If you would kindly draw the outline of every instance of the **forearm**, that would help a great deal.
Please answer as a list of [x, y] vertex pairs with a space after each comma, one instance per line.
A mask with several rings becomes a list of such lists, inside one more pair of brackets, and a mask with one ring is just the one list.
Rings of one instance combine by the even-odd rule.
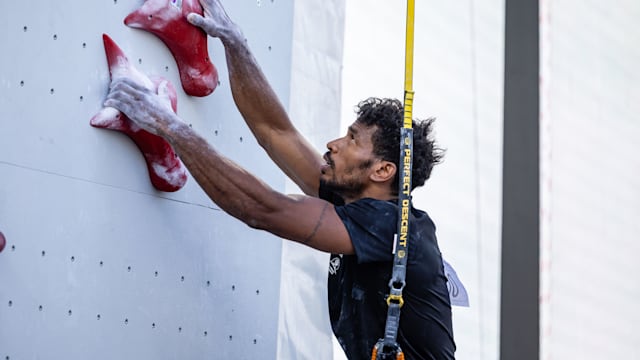
[[193, 24], [202, 28], [211, 36], [219, 38], [224, 45], [232, 95], [238, 109], [259, 143], [263, 147], [274, 162], [308, 195], [317, 196], [320, 171], [323, 161], [321, 155], [298, 131], [291, 122], [286, 111], [254, 58], [240, 29], [228, 16], [218, 0], [201, 0], [204, 10], [204, 17], [196, 14], [190, 14], [187, 19]]
[[285, 196], [274, 191], [267, 185], [216, 151], [207, 141], [186, 125], [182, 123], [176, 124], [175, 121], [170, 128], [165, 130], [163, 136], [170, 142], [193, 177], [205, 192], [221, 209], [252, 227], [265, 228], [261, 221], [265, 214], [271, 213], [277, 210], [277, 202], [282, 201]]
[[244, 119], [259, 143], [266, 151], [271, 158], [306, 194], [315, 196], [317, 192], [317, 187], [321, 157], [292, 124], [284, 108], [257, 63], [240, 32], [236, 32], [233, 36], [221, 38], [225, 48], [232, 93], [235, 102]]
[[284, 108], [250, 50], [245, 39], [239, 30], [235, 30], [225, 37], [221, 39], [224, 45], [232, 95], [237, 107], [248, 125], [263, 147], [269, 147], [270, 131], [277, 131], [282, 132], [295, 130]]

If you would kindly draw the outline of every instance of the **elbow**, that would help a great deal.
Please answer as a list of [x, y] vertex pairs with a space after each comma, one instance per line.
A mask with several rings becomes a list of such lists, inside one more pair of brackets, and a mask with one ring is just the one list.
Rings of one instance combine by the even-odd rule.
[[250, 206], [245, 207], [246, 211], [244, 211], [240, 218], [240, 220], [253, 229], [259, 230], [272, 231], [274, 220], [277, 216], [277, 207], [270, 206], [263, 204], [253, 204]]
[[263, 197], [261, 202], [252, 204], [252, 206], [245, 207], [246, 210], [244, 218], [240, 219], [250, 227], [257, 230], [261, 230], [269, 232], [277, 236], [286, 237], [285, 233], [287, 233], [286, 227], [287, 219], [291, 213], [288, 209], [293, 205], [300, 201], [279, 193], [275, 191], [271, 191], [269, 196]]
[[261, 221], [258, 217], [254, 216], [249, 216], [242, 220], [250, 227], [250, 228], [258, 230], [266, 230], [266, 227], [264, 221]]
[[259, 136], [261, 137], [256, 137], [256, 140], [259, 146], [263, 148], [266, 152], [267, 151], [271, 149], [271, 143], [270, 139], [266, 136]]

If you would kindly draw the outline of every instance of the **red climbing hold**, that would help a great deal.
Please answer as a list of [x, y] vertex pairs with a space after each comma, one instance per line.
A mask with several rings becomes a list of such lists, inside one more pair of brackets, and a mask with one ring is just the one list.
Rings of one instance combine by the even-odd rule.
[[190, 24], [186, 19], [187, 14], [194, 13], [203, 14], [203, 10], [198, 0], [146, 0], [140, 8], [127, 16], [124, 21], [127, 26], [142, 29], [153, 33], [163, 41], [172, 53], [177, 63], [183, 88], [187, 94], [200, 97], [206, 96], [213, 92], [218, 83], [218, 71], [209, 59], [206, 33], [199, 28]]
[[6, 239], [3, 233], [1, 231], [0, 233], [0, 251], [1, 253], [4, 249], [6, 245]]
[[[146, 162], [152, 184], [156, 189], [167, 192], [174, 192], [183, 187], [187, 180], [186, 170], [169, 143], [160, 137], [143, 130], [115, 108], [105, 107], [91, 119], [90, 124], [95, 127], [114, 130], [122, 132], [129, 136], [140, 149]], [[157, 92], [158, 85], [163, 81], [168, 81], [161, 78], [152, 80], [132, 66], [123, 52], [110, 37], [104, 34], [103, 39], [112, 80], [123, 77], [127, 77]], [[172, 107], [175, 113], [177, 107], [177, 100], [175, 88], [169, 81], [167, 86]]]

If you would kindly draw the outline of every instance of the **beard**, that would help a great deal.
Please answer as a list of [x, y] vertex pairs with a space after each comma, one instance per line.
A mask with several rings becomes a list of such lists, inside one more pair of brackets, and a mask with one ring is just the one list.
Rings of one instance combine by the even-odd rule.
[[[347, 199], [355, 199], [359, 198], [365, 188], [366, 180], [361, 176], [366, 176], [365, 172], [373, 163], [372, 159], [365, 160], [354, 166], [347, 167], [342, 173], [341, 179], [338, 179], [336, 172], [336, 166], [329, 151], [325, 153], [324, 158], [332, 171], [329, 179], [320, 178], [320, 183], [322, 187], [346, 200]], [[327, 175], [323, 170], [322, 174]]]
[[354, 167], [349, 168], [345, 171], [345, 175], [349, 178], [338, 180], [335, 171], [335, 167], [329, 155], [328, 157], [332, 171], [332, 175], [330, 179], [319, 179], [322, 186], [331, 192], [345, 199], [356, 199], [360, 197], [365, 187], [365, 182], [362, 177], [354, 176], [355, 173], [363, 174], [363, 172], [371, 166], [372, 162], [371, 160], [366, 160]]
[[354, 199], [359, 197], [362, 192], [364, 188], [364, 183], [354, 180], [338, 181], [334, 178], [328, 180], [320, 179], [321, 187], [325, 188], [330, 192], [340, 196], [344, 199]]

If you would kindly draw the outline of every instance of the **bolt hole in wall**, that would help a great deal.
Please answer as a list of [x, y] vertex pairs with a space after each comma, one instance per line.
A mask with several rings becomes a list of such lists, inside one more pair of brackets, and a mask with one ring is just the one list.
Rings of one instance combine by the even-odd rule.
[[[82, 276], [75, 276], [78, 271], [93, 271], [100, 281], [97, 285], [103, 289], [107, 288], [105, 284], [113, 279], [119, 279], [126, 278], [128, 282], [140, 280], [146, 286], [151, 283], [155, 286], [165, 286], [174, 288], [179, 285], [181, 287], [180, 291], [197, 289], [199, 287], [206, 286], [207, 293], [215, 294], [216, 297], [219, 292], [228, 292], [229, 289], [228, 284], [219, 283], [215, 274], [206, 274], [215, 280], [205, 280], [190, 272], [183, 270], [178, 270], [177, 274], [174, 269], [163, 267], [156, 267], [156, 269], [147, 267], [148, 263], [136, 260], [136, 269], [140, 270], [140, 273], [133, 273], [133, 266], [116, 260], [107, 253], [95, 253], [84, 251], [79, 246], [75, 246], [73, 252], [80, 253], [77, 257], [63, 252], [62, 254], [55, 249], [50, 251], [42, 248], [42, 245], [31, 248], [8, 244], [6, 250], [10, 250], [9, 255], [22, 255], [22, 253], [16, 253], [18, 249], [26, 249], [25, 253], [29, 253], [31, 257], [37, 257], [38, 254], [37, 247], [40, 247], [41, 260], [39, 262], [40, 266], [57, 266], [60, 271], [67, 272], [74, 271], [73, 281], [78, 280], [78, 284], [82, 286], [87, 285], [81, 281], [85, 278]], [[91, 323], [91, 314], [94, 314], [95, 325], [105, 326], [111, 323], [122, 330], [135, 331], [139, 330], [150, 333], [149, 330], [155, 329], [154, 334], [161, 334], [163, 329], [173, 327], [174, 331], [177, 329], [181, 337], [190, 337], [208, 336], [208, 330], [206, 331], [201, 327], [196, 328], [188, 323], [186, 328], [181, 326], [177, 327], [164, 319], [156, 316], [150, 319], [144, 319], [131, 309], [125, 310], [118, 309], [114, 314], [113, 308], [106, 307], [99, 304], [84, 304], [81, 297], [74, 299], [71, 304], [59, 306], [61, 305], [56, 299], [46, 298], [47, 294], [38, 294], [37, 302], [25, 302], [19, 293], [10, 292], [11, 300], [5, 298], [5, 305], [4, 310], [12, 314], [18, 314], [19, 311], [23, 311], [33, 318], [37, 319], [41, 318], [48, 321], [58, 318], [62, 318], [74, 326], [83, 324], [85, 314]], [[102, 63], [103, 50], [101, 46], [88, 47], [92, 43], [96, 45], [93, 38], [85, 37], [85, 40], [79, 40], [77, 37], [75, 41], [62, 29], [56, 29], [54, 34], [37, 24], [37, 26], [30, 26], [24, 25], [21, 27], [18, 22], [13, 28], [13, 32], [19, 34], [23, 30], [23, 36], [16, 36], [20, 40], [33, 38], [41, 40], [41, 47], [57, 48], [61, 46], [66, 46], [68, 52], [74, 52], [83, 56], [97, 52], [100, 56], [101, 62], [95, 65], [103, 73], [107, 75], [108, 67]], [[93, 84], [82, 90], [83, 94], [79, 95], [71, 89], [68, 88], [53, 79], [50, 83], [46, 83], [41, 87], [38, 86], [37, 78], [31, 77], [27, 74], [17, 75], [24, 78], [17, 81], [18, 78], [11, 79], [12, 85], [19, 84], [19, 93], [24, 93], [32, 90], [40, 96], [46, 97], [45, 91], [50, 93], [49, 101], [60, 101], [69, 100], [72, 106], [82, 106], [83, 111], [85, 105], [91, 105], [97, 98], [96, 93], [90, 88], [97, 85]], [[251, 300], [258, 300], [257, 296], [261, 296], [261, 301], [265, 302], [270, 301], [272, 294], [268, 287], [263, 291], [257, 287], [264, 284], [254, 284], [248, 280], [235, 278], [231, 289], [235, 296], [252, 296], [251, 291], [255, 292], [256, 297]], [[268, 347], [271, 341], [266, 340], [262, 337], [250, 336], [245, 337], [241, 335], [234, 336], [228, 335], [229, 345], [235, 344], [237, 347], [240, 343], [244, 347], [253, 342], [255, 350], [259, 338], [262, 346]], [[238, 132], [236, 128], [223, 127], [227, 135], [224, 137], [231, 140], [235, 137], [239, 142], [244, 143], [244, 138]], [[13, 353], [9, 348], [5, 348], [6, 354], [0, 353], [0, 359], [4, 358], [9, 359], [9, 352], [11, 357], [17, 359], [23, 357], [19, 352]], [[167, 60], [161, 60], [159, 69], [161, 73], [163, 67], [166, 73], [173, 72], [172, 67]], [[224, 334], [219, 340], [217, 331], [214, 331], [209, 338], [199, 338], [207, 342], [214, 340], [224, 342]], [[284, 47], [280, 44], [271, 43], [268, 47], [269, 51], [273, 51], [275, 47], [282, 48]], [[118, 4], [118, 0], [114, 0], [113, 3], [116, 7], [120, 5], [127, 8], [127, 2]], [[146, 64], [140, 56], [137, 60], [134, 56], [131, 60], [136, 61], [140, 64]], [[215, 132], [216, 139], [220, 140], [221, 136], [221, 130], [217, 129]], [[104, 257], [110, 259], [106, 261], [101, 260], [95, 261], [95, 257]], [[126, 315], [122, 318], [122, 314], [129, 312], [133, 319], [129, 319]], [[102, 94], [107, 90], [106, 84], [98, 93]], [[212, 54], [212, 61], [222, 61], [221, 57], [216, 59]], [[156, 58], [152, 59], [148, 58], [149, 64], [155, 63]], [[118, 30], [121, 25], [121, 19], [117, 19]], [[148, 277], [153, 275], [157, 281], [151, 281]], [[242, 146], [254, 145], [253, 140], [246, 144]], [[267, 6], [269, 2], [262, 0], [261, 4]], [[242, 312], [242, 307], [238, 306], [235, 310], [239, 310], [238, 313]], [[109, 11], [118, 11], [119, 8], [113, 7]], [[70, 100], [65, 96], [71, 91]], [[163, 274], [163, 279], [158, 278], [161, 271]], [[114, 287], [115, 291], [121, 291], [120, 287]], [[91, 76], [96, 76], [96, 73], [92, 69]], [[26, 88], [27, 84], [35, 86], [32, 88]], [[266, 44], [264, 43], [260, 45], [263, 50]], [[275, 56], [276, 52], [272, 52], [268, 55]], [[228, 329], [227, 332], [236, 332], [232, 329]], [[110, 29], [104, 29], [105, 33], [111, 31]], [[58, 35], [56, 31], [61, 31], [62, 35]], [[128, 274], [123, 274], [121, 270], [125, 270]], [[102, 312], [105, 312], [105, 318], [102, 318]], [[99, 266], [98, 269], [95, 268], [96, 262]], [[85, 270], [83, 264], [88, 265]], [[45, 309], [44, 303], [47, 303], [46, 310]], [[125, 36], [122, 41], [127, 41]], [[86, 100], [84, 96], [85, 92], [87, 95]], [[185, 278], [190, 278], [188, 283]], [[152, 320], [151, 325], [147, 320]], [[235, 292], [237, 286], [239, 292]], [[0, 311], [0, 319], [3, 315]], [[259, 334], [260, 330], [254, 330]], [[78, 287], [79, 291], [84, 288]], [[100, 313], [94, 311], [99, 309]], [[140, 53], [145, 54], [141, 49]], [[224, 309], [225, 312], [231, 309]], [[220, 80], [217, 85], [221, 85]], [[131, 327], [121, 327], [131, 325]], [[159, 265], [167, 265], [166, 264], [155, 264]], [[131, 308], [135, 309], [134, 304]], [[190, 321], [186, 318], [185, 322]], [[56, 96], [55, 100], [52, 95]], [[153, 16], [157, 20], [157, 16]], [[215, 124], [219, 126], [225, 125]], [[0, 348], [4, 347], [0, 344]], [[109, 6], [107, 1], [106, 5]]]
[[[39, 304], [38, 309], [39, 313], [44, 311], [44, 306]], [[67, 316], [72, 316], [74, 311], [70, 308], [67, 312]], [[96, 314], [96, 320], [100, 321], [102, 318], [101, 314]], [[11, 299], [8, 302], [8, 307], [12, 307], [14, 303]], [[211, 280], [206, 280], [206, 286], [209, 287], [211, 286]], [[124, 324], [127, 325], [129, 324], [129, 318], [124, 318]], [[151, 324], [152, 329], [156, 329], [157, 325], [155, 322]], [[159, 272], [154, 270], [154, 277], [159, 277]], [[41, 252], [41, 256], [45, 256], [47, 251], [43, 250]], [[185, 277], [181, 276], [179, 281], [184, 282], [185, 281]], [[236, 286], [233, 284], [231, 288], [233, 292], [236, 290]], [[205, 337], [208, 336], [208, 331], [204, 331], [203, 334]], [[183, 328], [178, 326], [178, 332], [181, 333]], [[75, 262], [75, 256], [71, 256], [70, 260]], [[260, 295], [260, 291], [258, 288], [256, 291], [256, 295]], [[233, 341], [233, 337], [231, 334], [229, 337], [229, 341]], [[103, 266], [105, 262], [100, 261], [99, 266]], [[257, 339], [253, 339], [253, 343], [257, 345]], [[132, 267], [128, 265], [127, 270], [131, 271]]]

